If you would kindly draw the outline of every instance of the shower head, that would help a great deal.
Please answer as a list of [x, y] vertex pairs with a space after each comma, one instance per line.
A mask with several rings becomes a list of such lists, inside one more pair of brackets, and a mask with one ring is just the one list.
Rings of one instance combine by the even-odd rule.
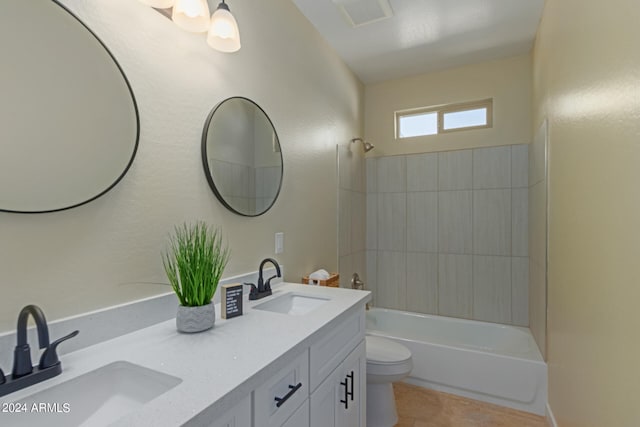
[[363, 143], [363, 148], [365, 153], [370, 151], [375, 148], [375, 146], [361, 138], [354, 138], [350, 141], [353, 143], [357, 142], [359, 141]]

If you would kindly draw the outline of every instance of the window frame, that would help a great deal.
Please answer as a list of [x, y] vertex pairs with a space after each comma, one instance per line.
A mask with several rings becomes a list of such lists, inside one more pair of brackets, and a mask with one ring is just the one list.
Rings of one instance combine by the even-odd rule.
[[[428, 137], [443, 134], [462, 131], [493, 128], [493, 98], [488, 98], [482, 100], [452, 104], [446, 104], [435, 106], [415, 108], [396, 111], [394, 112], [395, 120], [395, 140], [401, 140], [415, 138]], [[402, 117], [423, 114], [433, 113], [437, 113], [437, 133], [404, 137], [399, 136], [400, 126], [400, 120]], [[480, 109], [486, 107], [486, 125], [481, 125], [455, 128], [453, 129], [444, 129], [444, 115], [448, 113], [462, 112], [472, 110]]]

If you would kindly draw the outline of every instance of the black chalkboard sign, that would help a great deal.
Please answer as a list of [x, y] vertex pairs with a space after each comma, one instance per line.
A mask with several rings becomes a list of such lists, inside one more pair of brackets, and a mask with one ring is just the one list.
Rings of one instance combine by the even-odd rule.
[[224, 320], [242, 315], [243, 293], [243, 284], [228, 284], [222, 286], [221, 304], [222, 310], [221, 316]]

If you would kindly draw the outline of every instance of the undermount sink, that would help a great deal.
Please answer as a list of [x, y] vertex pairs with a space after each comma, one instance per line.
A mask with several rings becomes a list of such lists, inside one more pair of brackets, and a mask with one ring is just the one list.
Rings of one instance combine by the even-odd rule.
[[262, 310], [291, 315], [303, 315], [317, 308], [326, 303], [330, 299], [289, 292], [275, 298], [269, 301], [254, 306], [254, 309]]
[[[106, 426], [116, 421], [181, 383], [181, 379], [125, 361], [117, 361], [17, 401], [20, 405], [25, 404], [26, 413], [13, 413], [9, 425], [22, 426], [47, 425], [48, 427], [57, 426]], [[49, 407], [40, 407], [43, 403]]]

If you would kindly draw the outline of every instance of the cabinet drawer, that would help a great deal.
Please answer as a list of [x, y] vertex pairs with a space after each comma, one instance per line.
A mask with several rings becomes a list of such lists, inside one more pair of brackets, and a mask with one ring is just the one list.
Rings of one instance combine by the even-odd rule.
[[365, 336], [365, 313], [364, 308], [349, 317], [335, 329], [330, 331], [310, 347], [310, 387], [311, 391], [315, 390], [326, 377], [337, 367]]
[[308, 397], [309, 391], [308, 383], [309, 377], [308, 350], [305, 350], [291, 363], [274, 375], [270, 379], [255, 390], [254, 399], [255, 427], [280, 427]]
[[227, 411], [221, 416], [216, 418], [208, 427], [249, 427], [251, 424], [251, 396], [249, 394], [231, 409]]

